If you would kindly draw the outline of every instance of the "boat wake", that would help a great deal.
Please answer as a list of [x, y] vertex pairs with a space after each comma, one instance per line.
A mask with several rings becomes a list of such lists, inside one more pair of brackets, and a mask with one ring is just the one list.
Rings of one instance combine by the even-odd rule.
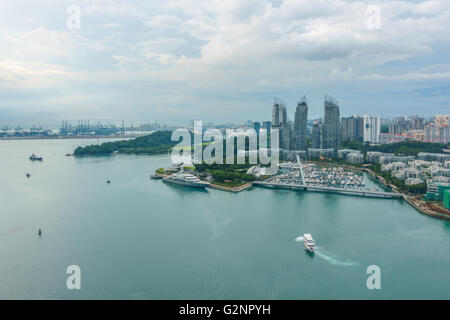
[[[351, 260], [340, 257], [337, 255], [327, 251], [321, 247], [317, 246], [316, 247], [314, 251], [315, 255], [329, 263], [333, 265], [340, 266], [350, 267], [351, 266], [357, 266], [360, 264], [357, 262], [351, 261]], [[303, 236], [300, 236], [296, 238], [295, 239], [296, 242], [303, 242]]]
[[324, 249], [320, 247], [316, 247], [315, 251], [315, 255], [326, 261], [332, 265], [349, 267], [353, 266], [357, 266], [360, 264], [357, 262], [351, 261], [351, 260], [340, 257], [335, 254], [328, 252]]

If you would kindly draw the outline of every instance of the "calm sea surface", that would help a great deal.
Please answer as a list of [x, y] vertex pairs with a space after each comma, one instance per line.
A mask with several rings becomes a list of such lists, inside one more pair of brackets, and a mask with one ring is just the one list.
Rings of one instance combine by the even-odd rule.
[[[0, 299], [301, 299], [450, 299], [450, 223], [422, 215], [401, 200], [368, 199], [348, 196], [255, 188], [236, 194], [215, 190], [204, 191], [164, 184], [159, 180], [150, 180], [149, 176], [157, 168], [171, 164], [168, 156], [117, 156], [82, 158], [66, 157], [77, 145], [97, 144], [97, 140], [30, 140], [26, 141], [0, 141]], [[81, 268], [82, 290], [67, 290], [66, 285], [66, 267], [77, 264]], [[381, 290], [367, 290], [368, 265], [378, 265], [381, 269]], [[311, 257], [295, 239], [305, 233], [312, 233], [318, 247], [315, 256]], [[33, 152], [44, 157], [44, 162], [32, 162], [27, 159]], [[44, 231], [40, 239], [36, 233], [39, 227]]]

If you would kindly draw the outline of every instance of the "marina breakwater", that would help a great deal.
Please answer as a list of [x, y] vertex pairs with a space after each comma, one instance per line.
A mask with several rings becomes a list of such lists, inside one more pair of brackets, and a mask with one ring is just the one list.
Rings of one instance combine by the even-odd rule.
[[240, 186], [234, 187], [228, 187], [212, 183], [207, 187], [210, 188], [232, 192], [239, 192], [247, 189], [251, 187], [252, 185], [252, 183], [246, 183]]
[[294, 184], [277, 183], [257, 181], [252, 183], [253, 185], [270, 188], [288, 189], [295, 190], [304, 191], [323, 192], [334, 193], [367, 197], [371, 197], [389, 199], [402, 199], [403, 195], [399, 193], [391, 192], [377, 191], [367, 190], [351, 189], [331, 187], [302, 185]]

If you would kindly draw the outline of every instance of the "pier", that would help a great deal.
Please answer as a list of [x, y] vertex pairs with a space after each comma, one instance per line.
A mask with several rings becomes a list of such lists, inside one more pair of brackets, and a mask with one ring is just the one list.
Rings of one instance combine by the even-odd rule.
[[265, 187], [270, 188], [287, 189], [303, 191], [323, 192], [343, 194], [359, 196], [366, 197], [370, 197], [390, 199], [402, 199], [404, 195], [398, 193], [379, 191], [366, 190], [354, 189], [342, 188], [319, 186], [313, 186], [294, 184], [278, 183], [259, 181], [254, 181], [253, 185]]

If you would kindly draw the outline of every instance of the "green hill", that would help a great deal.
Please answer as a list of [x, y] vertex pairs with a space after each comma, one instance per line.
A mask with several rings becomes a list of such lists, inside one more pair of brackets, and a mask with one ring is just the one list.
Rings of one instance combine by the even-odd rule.
[[91, 145], [84, 147], [79, 147], [75, 149], [74, 153], [76, 156], [87, 155], [106, 155], [115, 152], [127, 154], [161, 154], [169, 152], [179, 141], [171, 141], [171, 131], [158, 131], [149, 135], [133, 139], [110, 142], [103, 143], [99, 145]]

